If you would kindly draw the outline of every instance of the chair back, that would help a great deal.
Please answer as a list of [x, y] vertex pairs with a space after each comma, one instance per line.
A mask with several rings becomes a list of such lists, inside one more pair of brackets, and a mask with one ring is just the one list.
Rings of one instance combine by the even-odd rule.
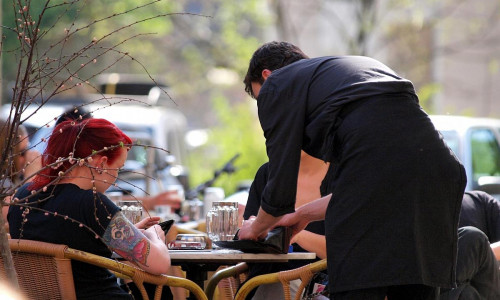
[[301, 284], [295, 296], [295, 300], [299, 300], [307, 284], [312, 278], [313, 274], [326, 269], [327, 265], [327, 259], [322, 260], [308, 264], [299, 268], [257, 276], [250, 279], [239, 289], [234, 299], [237, 300], [243, 300], [252, 290], [260, 285], [278, 282], [281, 282], [283, 286], [285, 300], [291, 300], [290, 285], [290, 281], [298, 279], [301, 279]]
[[[164, 286], [181, 287], [190, 291], [196, 299], [203, 300], [207, 299], [202, 289], [193, 282], [185, 278], [163, 275], [156, 275], [148, 273], [143, 270], [118, 261], [86, 252], [70, 248], [65, 245], [61, 245], [29, 240], [10, 239], [9, 242], [21, 291], [27, 299], [49, 299], [75, 300], [76, 296], [71, 265], [71, 259], [108, 269], [120, 277], [130, 279], [134, 282], [141, 293], [143, 300], [150, 300], [143, 283], [156, 285], [154, 300], [160, 300]], [[6, 280], [6, 273], [2, 259], [0, 256], [0, 280]]]
[[216, 273], [212, 277], [208, 283], [205, 289], [205, 293], [207, 296], [208, 300], [213, 300], [216, 286], [218, 290], [218, 300], [233, 300], [238, 290], [241, 285], [246, 279], [247, 275], [248, 266], [245, 262], [232, 266], [223, 266], [219, 267]]
[[[21, 292], [27, 299], [66, 299], [71, 300], [76, 298], [71, 265], [71, 260], [65, 257], [65, 250], [68, 246], [46, 243], [37, 241], [10, 239], [9, 243]], [[7, 278], [2, 257], [0, 255], [0, 280], [5, 281]]]
[[118, 277], [131, 279], [135, 284], [141, 293], [143, 300], [150, 300], [145, 288], [144, 283], [148, 283], [156, 285], [154, 300], [160, 300], [164, 286], [175, 287], [180, 287], [189, 290], [193, 295], [195, 299], [202, 300], [208, 300], [203, 290], [194, 282], [185, 278], [163, 275], [155, 275], [147, 272], [134, 266], [111, 259], [86, 252], [70, 248], [65, 249], [65, 257], [91, 264], [105, 268], [115, 273]]

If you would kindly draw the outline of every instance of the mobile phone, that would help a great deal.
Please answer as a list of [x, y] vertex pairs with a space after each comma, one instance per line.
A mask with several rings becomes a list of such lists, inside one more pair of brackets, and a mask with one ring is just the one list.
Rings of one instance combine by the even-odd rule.
[[174, 221], [172, 218], [171, 220], [169, 220], [161, 222], [158, 224], [164, 232], [166, 235], [173, 224], [174, 222]]

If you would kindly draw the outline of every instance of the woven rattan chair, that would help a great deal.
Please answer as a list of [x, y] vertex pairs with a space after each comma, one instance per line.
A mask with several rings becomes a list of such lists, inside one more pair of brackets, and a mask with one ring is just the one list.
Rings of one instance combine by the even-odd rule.
[[211, 277], [205, 289], [205, 293], [208, 299], [210, 300], [214, 299], [215, 288], [218, 288], [218, 300], [233, 300], [239, 287], [241, 286], [241, 283], [245, 281], [248, 268], [248, 265], [245, 263], [240, 263], [233, 266], [226, 266], [220, 267], [216, 273]]
[[254, 277], [247, 281], [239, 290], [234, 299], [237, 300], [241, 300], [245, 299], [249, 292], [260, 285], [281, 282], [283, 286], [284, 294], [286, 300], [291, 300], [290, 288], [289, 284], [291, 280], [301, 279], [301, 284], [294, 299], [296, 300], [300, 299], [302, 292], [311, 279], [314, 274], [326, 269], [327, 265], [327, 259], [308, 264], [299, 268], [285, 271], [267, 274]]
[[[154, 275], [132, 266], [110, 259], [82, 251], [72, 249], [66, 246], [36, 241], [15, 239], [9, 241], [21, 290], [29, 299], [62, 299], [66, 300], [76, 299], [71, 266], [72, 259], [102, 267], [110, 270], [122, 278], [128, 278], [132, 280], [141, 292], [143, 299], [148, 300], [149, 298], [144, 287], [143, 283], [149, 283], [157, 285], [154, 300], [160, 299], [163, 286], [180, 287], [187, 289], [198, 299], [207, 300], [206, 296], [201, 288], [193, 282], [187, 279], [163, 275]], [[0, 279], [6, 279], [3, 261], [0, 261]]]

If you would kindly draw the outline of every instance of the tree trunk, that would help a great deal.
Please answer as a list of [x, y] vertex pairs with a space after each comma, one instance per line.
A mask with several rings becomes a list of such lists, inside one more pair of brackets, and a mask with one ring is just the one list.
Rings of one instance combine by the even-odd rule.
[[[6, 230], [5, 221], [4, 217], [2, 213], [0, 213], [0, 246], [2, 259], [6, 273], [8, 282], [10, 283], [10, 285], [14, 290], [19, 291], [19, 284], [17, 278], [17, 273], [16, 273], [8, 241], [8, 238]], [[2, 200], [2, 209], [4, 204]]]

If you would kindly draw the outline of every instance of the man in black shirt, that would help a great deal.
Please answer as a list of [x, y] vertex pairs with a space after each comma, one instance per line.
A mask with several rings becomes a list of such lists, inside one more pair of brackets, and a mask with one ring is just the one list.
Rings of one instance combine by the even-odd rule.
[[463, 197], [459, 225], [460, 227], [465, 226], [473, 226], [479, 229], [486, 234], [490, 243], [495, 243], [500, 241], [500, 202], [488, 193], [482, 191], [474, 190], [474, 191], [466, 191]]
[[[383, 299], [387, 295], [389, 299], [437, 299], [440, 287], [454, 287], [457, 249], [457, 231], [460, 206], [466, 180], [465, 170], [446, 145], [419, 104], [413, 85], [383, 64], [368, 57], [352, 56], [309, 58], [297, 47], [285, 42], [271, 42], [262, 46], [254, 53], [245, 79], [246, 91], [257, 99], [259, 119], [264, 132], [269, 160], [269, 173], [267, 183], [262, 194], [261, 207], [256, 218], [245, 221], [239, 233], [240, 239], [257, 239], [265, 236], [269, 229], [278, 224], [292, 226], [296, 232], [302, 229], [311, 221], [324, 219], [327, 244], [328, 271], [331, 280], [330, 293], [332, 299]], [[301, 149], [315, 157], [331, 163], [322, 185], [322, 198], [294, 209]]]

